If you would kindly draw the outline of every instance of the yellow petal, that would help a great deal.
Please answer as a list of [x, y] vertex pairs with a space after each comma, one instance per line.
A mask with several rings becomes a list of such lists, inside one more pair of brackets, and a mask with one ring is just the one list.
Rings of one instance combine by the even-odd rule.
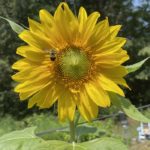
[[52, 84], [48, 85], [48, 86], [44, 88], [36, 94], [31, 98], [29, 99], [28, 108], [30, 108], [34, 106], [36, 104], [41, 108], [48, 108], [52, 106], [56, 101], [57, 99], [57, 95]]
[[37, 91], [43, 88], [51, 82], [50, 77], [50, 75], [48, 74], [41, 74], [41, 75], [33, 80], [28, 80], [22, 83], [21, 83], [15, 87], [15, 92], [22, 92], [22, 93], [30, 91]]
[[25, 54], [26, 50], [30, 48], [30, 46], [21, 46], [17, 48], [16, 54], [20, 55], [25, 57]]
[[12, 79], [19, 82], [23, 82], [30, 79], [37, 77], [43, 73], [44, 72], [48, 74], [49, 73], [50, 76], [50, 73], [48, 71], [47, 67], [43, 66], [38, 66], [40, 67], [33, 67], [25, 69], [19, 72], [12, 76]]
[[110, 29], [110, 33], [111, 39], [115, 38], [120, 30], [121, 29], [121, 25], [114, 25], [116, 26], [111, 26]]
[[69, 92], [67, 91], [65, 91], [62, 89], [64, 91], [63, 94], [60, 95], [58, 99], [58, 112], [59, 120], [63, 121], [67, 118], [71, 121], [75, 120], [74, 119], [74, 116], [76, 108], [76, 105], [73, 98]]
[[100, 14], [97, 12], [92, 13], [89, 17], [88, 17], [84, 27], [82, 31], [82, 43], [83, 45], [86, 44], [86, 43], [92, 34], [95, 26], [99, 17], [100, 17]]
[[128, 86], [128, 85], [125, 79], [123, 78], [115, 78], [114, 81], [115, 82], [120, 85], [122, 85], [130, 90], [132, 89]]
[[73, 44], [73, 42], [76, 38], [78, 31], [77, 33], [78, 27], [78, 22], [77, 18], [73, 15], [72, 11], [71, 11], [66, 3], [60, 3], [60, 4], [55, 12], [54, 17], [55, 20], [59, 31], [66, 42], [70, 44]]
[[40, 63], [29, 61], [31, 60], [26, 59], [22, 59], [20, 60], [19, 60], [12, 65], [12, 69], [19, 70], [19, 71], [29, 68], [34, 67], [38, 67]]
[[17, 52], [16, 53], [24, 57], [25, 57], [30, 60], [34, 62], [41, 62], [47, 59], [48, 61], [49, 59], [49, 53], [45, 51], [43, 51], [34, 47], [30, 46], [22, 46], [18, 48], [17, 47]]
[[29, 91], [29, 92], [19, 93], [19, 97], [21, 101], [23, 101], [30, 97], [38, 91], [31, 91], [33, 92]]
[[104, 68], [100, 71], [103, 71], [101, 72], [110, 77], [112, 77], [116, 78], [114, 77], [118, 78], [126, 76], [128, 73], [127, 69], [123, 66], [118, 66], [118, 67], [106, 69], [107, 68]]
[[107, 68], [102, 68], [100, 71], [100, 73], [104, 74], [105, 76], [116, 83], [124, 86], [129, 88], [126, 82], [123, 78], [126, 74], [127, 76], [128, 71], [127, 70], [124, 66], [118, 66], [118, 67], [106, 69]]
[[106, 91], [103, 90], [97, 82], [92, 82], [85, 84], [85, 87], [89, 96], [93, 101], [93, 102], [99, 106], [104, 107], [110, 106], [110, 100], [108, 95]]
[[122, 48], [126, 42], [126, 38], [124, 38], [118, 37], [110, 41], [108, 41], [101, 46], [100, 45], [98, 49], [95, 49], [96, 52], [95, 53], [99, 54], [104, 53], [108, 53], [109, 52], [113, 53], [119, 50], [120, 50], [121, 46]]
[[[38, 92], [36, 91], [32, 90], [34, 91], [26, 91], [28, 92], [19, 93], [19, 96], [21, 101], [25, 100], [30, 97], [34, 94]], [[47, 87], [48, 84], [49, 87], [49, 85], [48, 83], [45, 87]], [[50, 105], [51, 103], [48, 104]], [[53, 101], [49, 101], [51, 102]], [[51, 84], [50, 85], [51, 87]]]
[[89, 46], [91, 50], [96, 50], [102, 46], [102, 45], [108, 41], [109, 41], [108, 35], [110, 34], [110, 31], [108, 19], [107, 17], [106, 19], [100, 22], [96, 25], [92, 34], [87, 43], [88, 43], [87, 46], [88, 48]]
[[129, 59], [129, 56], [128, 56], [126, 51], [124, 51], [121, 49], [115, 53], [110, 53], [112, 52], [108, 53], [104, 53], [102, 54], [96, 55], [95, 60], [97, 65], [103, 68], [107, 68], [116, 67], [122, 64]]
[[43, 31], [42, 25], [34, 20], [30, 19], [31, 18], [28, 18], [29, 26], [30, 31], [34, 33], [39, 34], [42, 36], [46, 36], [45, 35]]
[[58, 34], [56, 28], [55, 22], [53, 17], [47, 10], [43, 9], [42, 10], [41, 9], [39, 13], [41, 24], [43, 25], [43, 29], [45, 33], [48, 37], [51, 36], [52, 32], [55, 31], [54, 35], [53, 35], [55, 39], [56, 34]]
[[23, 40], [30, 45], [34, 47], [36, 47], [43, 50], [49, 50], [51, 48], [50, 41], [50, 40], [44, 37], [42, 37], [39, 35], [37, 35], [29, 31], [25, 30], [23, 32], [22, 31], [20, 35], [19, 33], [19, 37]]
[[90, 121], [91, 121], [92, 118], [91, 117], [88, 110], [87, 109], [83, 104], [84, 103], [82, 103], [78, 105], [78, 109], [81, 115], [85, 120]]
[[97, 81], [101, 86], [104, 90], [113, 92], [118, 94], [122, 96], [125, 96], [124, 93], [120, 87], [111, 80], [105, 76], [101, 74], [98, 76], [98, 80]]
[[59, 32], [59, 30], [53, 16], [47, 11], [45, 9], [41, 9], [39, 14], [41, 22], [43, 26], [44, 33], [46, 34], [48, 38], [50, 38], [53, 43], [54, 48], [59, 49], [61, 49], [65, 47], [66, 45], [65, 41], [64, 41], [62, 36]]
[[79, 22], [79, 32], [81, 33], [84, 28], [87, 18], [87, 14], [85, 9], [82, 7], [80, 7], [79, 12], [78, 18]]
[[90, 120], [97, 117], [98, 112], [98, 108], [96, 104], [90, 99], [85, 89], [82, 89], [82, 92], [80, 92], [80, 104], [78, 105], [84, 105], [84, 106], [88, 112], [89, 113], [89, 117], [88, 117]]
[[[42, 61], [46, 60], [46, 53], [42, 52], [28, 51], [26, 53], [26, 58], [34, 62], [42, 62]], [[48, 54], [47, 57], [48, 55], [47, 59], [50, 59], [48, 58], [49, 56]]]
[[29, 51], [39, 52], [41, 55], [41, 53], [44, 54], [45, 52], [37, 48], [27, 45], [23, 46], [18, 47], [16, 52], [17, 54], [22, 56], [25, 57], [26, 57], [26, 52]]
[[[41, 9], [39, 13], [41, 23], [46, 27], [50, 26], [48, 27], [51, 28], [52, 28], [54, 24], [54, 19], [52, 15], [46, 10], [45, 9]], [[49, 32], [48, 28], [47, 29]]]

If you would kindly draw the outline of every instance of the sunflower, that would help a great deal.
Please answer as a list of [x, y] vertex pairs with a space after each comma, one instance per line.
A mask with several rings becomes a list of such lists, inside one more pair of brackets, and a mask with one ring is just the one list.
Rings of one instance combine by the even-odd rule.
[[42, 109], [51, 107], [57, 100], [59, 120], [64, 121], [67, 117], [71, 122], [74, 118], [76, 109], [78, 109], [81, 115], [88, 121], [96, 117], [98, 113], [98, 107], [106, 107], [110, 106], [110, 100], [108, 92], [110, 91], [118, 94], [124, 97], [124, 93], [118, 84], [128, 87], [123, 77], [127, 74], [127, 70], [121, 65], [129, 58], [126, 51], [122, 49], [127, 39], [120, 37], [116, 37], [121, 27], [121, 25], [109, 26], [108, 17], [102, 21], [98, 22], [100, 15], [98, 12], [94, 12], [88, 16], [85, 9], [82, 6], [79, 10], [78, 16], [75, 16], [66, 3], [60, 3], [53, 16], [50, 13], [43, 9], [39, 11], [40, 23], [28, 18], [29, 24], [29, 30], [25, 30], [19, 34], [20, 38], [27, 43], [27, 45], [19, 47], [16, 53], [24, 57], [13, 64], [12, 68], [19, 71], [11, 77], [19, 83], [15, 88], [15, 92], [18, 92], [21, 101], [28, 99], [28, 109], [36, 105]]

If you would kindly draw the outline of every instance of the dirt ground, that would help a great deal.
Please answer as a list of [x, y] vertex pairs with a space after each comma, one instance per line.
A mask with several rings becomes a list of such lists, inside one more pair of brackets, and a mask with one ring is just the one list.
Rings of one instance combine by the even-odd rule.
[[150, 141], [144, 141], [140, 143], [135, 143], [131, 146], [130, 150], [150, 150]]

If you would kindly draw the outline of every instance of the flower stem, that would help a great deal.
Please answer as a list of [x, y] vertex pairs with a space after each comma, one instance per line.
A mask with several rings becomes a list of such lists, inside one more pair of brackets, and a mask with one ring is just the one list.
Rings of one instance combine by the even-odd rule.
[[75, 129], [77, 127], [80, 117], [80, 113], [77, 113], [77, 115], [74, 125], [75, 123]]
[[75, 126], [74, 121], [70, 121], [70, 138], [71, 142], [75, 142]]

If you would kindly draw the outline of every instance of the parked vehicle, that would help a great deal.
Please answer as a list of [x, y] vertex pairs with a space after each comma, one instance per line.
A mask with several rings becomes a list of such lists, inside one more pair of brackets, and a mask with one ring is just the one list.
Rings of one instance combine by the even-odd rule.
[[150, 140], [150, 123], [143, 123], [141, 122], [139, 127], [137, 128], [138, 134], [138, 141], [146, 140]]

